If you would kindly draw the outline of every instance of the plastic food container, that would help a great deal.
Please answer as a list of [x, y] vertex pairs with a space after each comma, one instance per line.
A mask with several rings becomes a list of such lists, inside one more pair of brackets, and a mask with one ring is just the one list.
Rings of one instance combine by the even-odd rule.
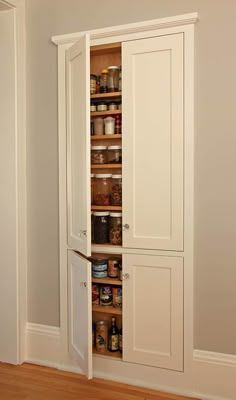
[[114, 134], [115, 132], [115, 118], [111, 117], [106, 117], [105, 119], [104, 117], [105, 129], [105, 133], [106, 135], [110, 134]]
[[93, 237], [94, 243], [102, 244], [110, 242], [109, 241], [109, 212], [103, 211], [105, 212], [98, 211], [94, 211], [93, 214]]
[[103, 118], [99, 117], [98, 118], [94, 118], [94, 135], [103, 135], [104, 133], [104, 122]]
[[121, 146], [116, 145], [112, 145], [107, 147], [107, 162], [112, 164], [115, 163], [121, 163], [122, 161], [122, 151]]
[[95, 175], [94, 196], [94, 204], [103, 206], [110, 205], [111, 201], [111, 179], [112, 175], [110, 174], [97, 174]]
[[105, 164], [107, 161], [107, 147], [105, 146], [91, 146], [91, 164]]

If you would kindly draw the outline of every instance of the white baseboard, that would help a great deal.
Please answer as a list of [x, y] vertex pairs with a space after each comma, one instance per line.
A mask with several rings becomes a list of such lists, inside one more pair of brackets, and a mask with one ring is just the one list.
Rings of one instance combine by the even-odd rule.
[[[182, 382], [182, 387], [176, 385], [176, 393], [193, 397], [204, 400], [236, 400], [236, 355], [231, 355], [204, 351], [198, 350], [194, 350], [193, 357], [193, 385], [192, 390], [189, 390], [189, 382]], [[26, 329], [26, 352], [25, 361], [35, 364], [72, 372], [81, 373], [80, 366], [62, 351], [60, 328], [28, 323]], [[137, 385], [137, 380], [120, 376], [118, 381], [126, 383]], [[106, 374], [95, 372], [96, 376], [106, 379]], [[164, 386], [159, 381], [159, 389], [163, 388], [168, 391], [168, 387]], [[170, 391], [173, 392], [173, 384]]]

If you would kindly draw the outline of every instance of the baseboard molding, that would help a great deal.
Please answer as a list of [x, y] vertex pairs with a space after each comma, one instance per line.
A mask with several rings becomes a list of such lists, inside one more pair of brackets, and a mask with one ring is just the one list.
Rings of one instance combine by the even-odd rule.
[[198, 350], [194, 350], [193, 359], [193, 368], [195, 387], [195, 393], [204, 400], [236, 400], [236, 356], [232, 355]]
[[[193, 357], [193, 386], [190, 394], [189, 389], [189, 382], [185, 386], [183, 381], [182, 387], [176, 387], [176, 393], [193, 397], [204, 400], [236, 400], [236, 355], [232, 355], [210, 352], [199, 350], [194, 350]], [[26, 325], [26, 349], [25, 362], [26, 362], [72, 372], [81, 373], [80, 369], [76, 362], [63, 352], [61, 344], [61, 337], [60, 328], [30, 323]], [[118, 378], [120, 382], [136, 385], [138, 381], [121, 377]], [[106, 379], [106, 373], [95, 371], [95, 376]], [[168, 391], [168, 388], [160, 383], [159, 389], [163, 389]], [[173, 385], [170, 391], [173, 392]]]

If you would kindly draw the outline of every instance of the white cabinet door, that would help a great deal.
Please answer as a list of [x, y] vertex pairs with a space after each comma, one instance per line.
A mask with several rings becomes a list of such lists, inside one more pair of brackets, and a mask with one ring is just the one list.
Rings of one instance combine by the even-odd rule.
[[152, 366], [170, 369], [179, 371], [183, 371], [183, 259], [179, 257], [164, 257], [145, 255], [132, 255], [123, 255], [123, 265], [124, 277], [128, 276], [123, 282], [123, 357], [125, 361]]
[[122, 43], [122, 85], [123, 93], [122, 97], [123, 149], [123, 223], [130, 227], [124, 231], [123, 240], [124, 247], [135, 248], [173, 250], [183, 250], [183, 34], [170, 35]]
[[91, 241], [90, 178], [90, 97], [89, 77], [90, 75], [89, 38], [86, 34], [74, 45], [68, 49], [66, 56], [66, 81], [67, 123], [67, 179], [68, 191], [67, 195], [68, 209], [68, 243], [70, 247], [79, 251], [87, 256], [91, 255]]
[[68, 287], [69, 329], [69, 350], [72, 356], [77, 360], [82, 371], [88, 378], [92, 378], [92, 320], [91, 297], [91, 263], [73, 251], [69, 250], [68, 253]]

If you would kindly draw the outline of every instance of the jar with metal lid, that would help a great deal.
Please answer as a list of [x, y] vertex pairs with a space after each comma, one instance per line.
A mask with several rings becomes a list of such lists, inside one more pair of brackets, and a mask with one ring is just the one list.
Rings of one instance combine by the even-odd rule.
[[103, 93], [107, 93], [108, 91], [108, 73], [109, 75], [108, 68], [107, 70], [106, 68], [101, 70], [100, 83], [100, 92]]
[[103, 244], [109, 242], [109, 212], [105, 211], [94, 211], [93, 214], [93, 239], [94, 239], [93, 243]]
[[96, 174], [95, 176], [94, 197], [94, 204], [97, 205], [104, 205], [102, 206], [110, 205], [111, 195], [111, 174]]
[[96, 108], [98, 112], [99, 111], [107, 111], [107, 103], [102, 101], [98, 103]]
[[122, 161], [122, 150], [121, 146], [117, 145], [107, 146], [107, 162], [111, 164], [116, 163], [121, 163]]
[[91, 95], [96, 93], [96, 75], [92, 74], [90, 76], [90, 93]]
[[114, 174], [113, 176], [112, 174], [111, 187], [111, 205], [120, 206], [122, 205], [122, 175], [118, 174]]
[[107, 147], [105, 146], [91, 146], [91, 164], [105, 164], [107, 161]]
[[96, 112], [97, 108], [96, 103], [92, 102], [91, 101], [90, 108], [91, 113], [92, 112]]
[[91, 174], [91, 204], [93, 204], [94, 193], [94, 189], [95, 175], [93, 174]]
[[109, 224], [109, 240], [110, 244], [117, 245], [121, 245], [122, 243], [122, 213], [118, 213], [114, 212], [115, 213], [110, 213]]
[[117, 110], [118, 106], [119, 105], [115, 102], [111, 102], [109, 103], [108, 104], [108, 110], [112, 111], [113, 110]]
[[108, 92], [114, 92], [118, 91], [119, 87], [119, 67], [117, 66], [109, 66], [108, 69]]

